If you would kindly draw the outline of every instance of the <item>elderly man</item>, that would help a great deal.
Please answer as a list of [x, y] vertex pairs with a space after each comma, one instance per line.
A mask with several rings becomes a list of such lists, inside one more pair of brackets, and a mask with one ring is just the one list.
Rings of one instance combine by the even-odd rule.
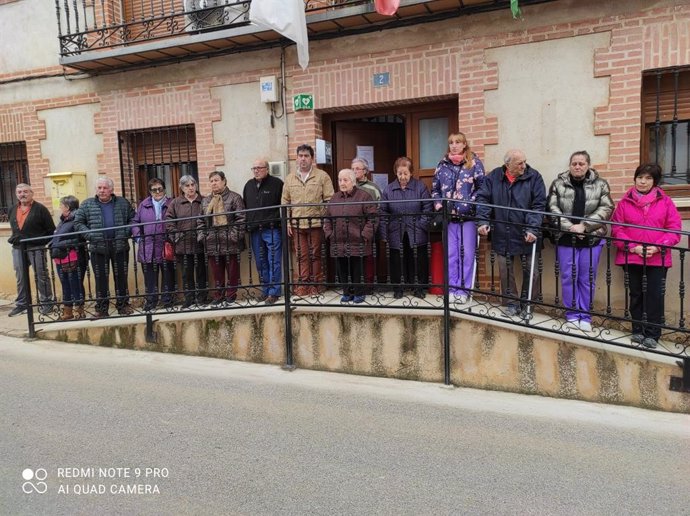
[[246, 216], [247, 228], [250, 233], [250, 240], [254, 257], [262, 288], [261, 298], [267, 305], [275, 304], [281, 295], [281, 269], [282, 247], [280, 212], [281, 199], [283, 188], [283, 181], [278, 178], [269, 175], [268, 161], [264, 159], [258, 159], [253, 162], [252, 171], [254, 177], [246, 183], [243, 192], [243, 198], [247, 211]]
[[[296, 282], [298, 285], [292, 290], [296, 296], [317, 295], [324, 290], [323, 281], [321, 247], [323, 239], [322, 220], [325, 213], [325, 206], [298, 206], [290, 208], [289, 213], [291, 220], [287, 229], [288, 235], [292, 240], [298, 262]], [[297, 170], [287, 176], [283, 190], [281, 202], [285, 205], [296, 205], [314, 203], [327, 203], [334, 194], [333, 184], [327, 173], [313, 166], [314, 151], [311, 146], [304, 144], [297, 147]]]
[[[527, 304], [530, 300], [528, 294], [531, 266], [531, 250], [539, 237], [543, 216], [546, 205], [546, 193], [544, 181], [539, 172], [528, 165], [523, 151], [514, 149], [507, 152], [504, 157], [504, 165], [495, 169], [485, 178], [476, 198], [477, 202], [476, 222], [479, 235], [486, 236], [492, 231], [491, 245], [497, 256], [505, 314], [509, 316], [520, 315], [524, 317]], [[522, 266], [522, 281], [519, 299], [515, 277], [515, 261]], [[539, 277], [535, 266], [532, 282], [532, 299], [539, 296]]]
[[110, 293], [109, 288], [109, 271], [112, 264], [115, 291], [117, 298], [115, 303], [119, 314], [128, 315], [132, 313], [127, 286], [127, 276], [129, 256], [129, 239], [131, 232], [129, 227], [135, 212], [129, 201], [123, 197], [114, 196], [114, 182], [109, 178], [100, 176], [97, 181], [96, 196], [85, 200], [75, 214], [75, 227], [77, 231], [93, 231], [85, 235], [90, 251], [91, 262], [94, 273], [97, 299], [95, 304], [97, 318], [107, 317]]
[[[25, 312], [31, 300], [29, 296], [29, 284], [30, 278], [25, 274], [24, 263], [21, 250], [21, 240], [36, 237], [52, 236], [55, 229], [55, 225], [50, 213], [46, 207], [40, 203], [33, 200], [33, 191], [30, 185], [22, 183], [16, 186], [16, 196], [18, 200], [18, 204], [11, 207], [8, 216], [12, 232], [8, 241], [12, 246], [12, 257], [17, 286], [16, 306], [8, 315], [12, 317]], [[46, 241], [35, 241], [28, 244], [27, 251], [30, 266], [34, 268], [38, 293], [38, 299], [41, 304], [39, 312], [44, 315], [48, 314], [53, 302], [51, 285], [46, 266], [45, 245]]]

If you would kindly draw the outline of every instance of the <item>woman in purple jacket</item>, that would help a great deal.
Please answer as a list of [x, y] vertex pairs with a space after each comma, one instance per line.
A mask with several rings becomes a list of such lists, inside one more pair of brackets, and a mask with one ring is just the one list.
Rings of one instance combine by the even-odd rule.
[[443, 206], [441, 199], [449, 199], [450, 221], [448, 228], [448, 244], [449, 290], [453, 299], [460, 303], [466, 303], [472, 284], [477, 238], [476, 225], [472, 219], [476, 207], [466, 201], [475, 201], [477, 192], [481, 185], [485, 175], [483, 163], [471, 150], [464, 133], [453, 133], [448, 136], [449, 151], [437, 165], [432, 184], [432, 196], [435, 200], [434, 209], [439, 212]]
[[394, 286], [394, 297], [398, 299], [403, 297], [403, 284], [415, 286], [413, 294], [417, 297], [424, 298], [425, 292], [421, 285], [428, 284], [428, 236], [429, 216], [432, 211], [431, 197], [425, 184], [412, 177], [413, 167], [411, 160], [405, 156], [395, 160], [394, 170], [398, 179], [389, 183], [382, 193], [380, 232], [380, 240], [387, 241], [390, 251], [389, 266], [391, 282]]
[[[655, 164], [644, 164], [637, 168], [634, 175], [634, 187], [626, 192], [613, 213], [612, 222], [631, 224], [645, 227], [632, 227], [613, 225], [612, 232], [617, 249], [616, 264], [622, 266], [628, 279], [629, 288], [630, 310], [632, 321], [632, 342], [648, 348], [656, 348], [659, 339], [664, 315], [664, 292], [662, 288], [668, 270], [672, 265], [672, 248], [680, 241], [681, 219], [674, 202], [657, 186], [661, 178], [661, 168]], [[642, 287], [646, 281], [646, 289]], [[642, 321], [646, 315], [646, 323]]]
[[164, 308], [171, 308], [173, 304], [173, 293], [175, 289], [175, 280], [174, 257], [172, 262], [164, 258], [164, 249], [166, 238], [165, 218], [171, 199], [166, 196], [165, 185], [161, 179], [154, 178], [149, 181], [148, 186], [151, 195], [141, 202], [132, 221], [132, 236], [138, 243], [137, 261], [141, 263], [144, 275], [146, 298], [144, 310], [151, 311], [155, 309], [158, 303], [159, 291], [159, 278], [162, 278], [163, 288], [162, 301]]

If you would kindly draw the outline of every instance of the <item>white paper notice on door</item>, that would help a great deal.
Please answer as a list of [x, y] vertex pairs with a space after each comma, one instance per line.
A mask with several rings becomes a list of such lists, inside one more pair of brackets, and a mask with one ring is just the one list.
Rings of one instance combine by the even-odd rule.
[[358, 157], [366, 159], [369, 166], [369, 170], [372, 171], [374, 170], [374, 146], [356, 145], [357, 152], [356, 157]]

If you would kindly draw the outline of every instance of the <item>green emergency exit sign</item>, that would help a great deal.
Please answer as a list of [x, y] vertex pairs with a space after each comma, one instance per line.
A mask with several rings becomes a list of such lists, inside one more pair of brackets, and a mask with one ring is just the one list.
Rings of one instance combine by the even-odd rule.
[[312, 94], [298, 94], [293, 97], [293, 105], [295, 111], [306, 110], [314, 110], [314, 100]]

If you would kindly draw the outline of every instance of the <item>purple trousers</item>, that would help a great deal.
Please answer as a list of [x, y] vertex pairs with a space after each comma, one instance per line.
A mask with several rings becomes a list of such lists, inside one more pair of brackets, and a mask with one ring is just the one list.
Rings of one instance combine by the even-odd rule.
[[604, 242], [602, 239], [599, 244], [593, 247], [576, 248], [563, 246], [558, 246], [557, 251], [558, 255], [561, 280], [563, 305], [568, 309], [565, 314], [567, 321], [575, 321], [579, 320], [591, 323], [590, 307], [594, 296], [598, 265]]
[[448, 243], [449, 293], [459, 295], [470, 295], [470, 291], [473, 287], [473, 279], [472, 275], [474, 267], [477, 238], [477, 231], [475, 223], [471, 221], [466, 221], [462, 222], [452, 222], [448, 224]]

